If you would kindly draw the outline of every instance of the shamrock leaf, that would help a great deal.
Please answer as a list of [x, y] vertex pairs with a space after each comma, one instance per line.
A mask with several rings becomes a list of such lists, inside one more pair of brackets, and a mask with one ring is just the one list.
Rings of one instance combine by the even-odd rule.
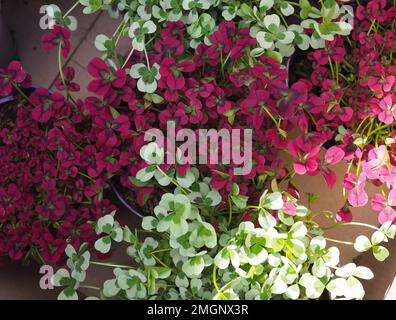
[[191, 204], [189, 199], [185, 195], [179, 194], [175, 195], [167, 193], [162, 196], [160, 203], [155, 207], [154, 212], [157, 217], [159, 221], [156, 228], [158, 232], [163, 232], [168, 230], [173, 236], [177, 237], [187, 233], [188, 229], [188, 224], [186, 219], [188, 219], [191, 213]]
[[261, 0], [259, 5], [260, 9], [264, 10], [262, 11], [267, 11], [273, 7], [274, 5], [274, 0]]
[[301, 26], [297, 25], [290, 25], [288, 28], [288, 30], [293, 32], [294, 34], [294, 42], [300, 49], [304, 51], [309, 49], [310, 43], [310, 37], [305, 33], [303, 28]]
[[78, 296], [76, 290], [78, 289], [79, 285], [79, 281], [75, 279], [70, 275], [69, 271], [63, 268], [61, 268], [54, 274], [52, 280], [51, 280], [54, 286], [59, 287], [65, 287], [58, 296], [58, 300], [77, 300]]
[[388, 249], [382, 246], [374, 246], [373, 249], [373, 254], [375, 258], [379, 261], [384, 261], [389, 256], [389, 252]]
[[96, 225], [96, 230], [97, 234], [103, 234], [101, 233], [107, 234], [95, 242], [95, 249], [104, 254], [110, 251], [111, 245], [111, 241], [113, 240], [120, 243], [123, 239], [123, 231], [118, 222], [114, 221], [113, 213], [100, 218]]
[[240, 261], [239, 256], [236, 250], [238, 248], [234, 245], [230, 245], [220, 250], [215, 257], [214, 262], [216, 266], [220, 269], [225, 269], [229, 267], [230, 262], [235, 269], [239, 267], [240, 265]]
[[359, 252], [364, 252], [369, 250], [372, 249], [374, 257], [378, 260], [380, 261], [384, 261], [389, 255], [389, 251], [384, 247], [379, 245], [382, 241], [387, 241], [387, 239], [384, 233], [380, 231], [377, 231], [373, 233], [373, 234], [370, 242], [370, 239], [363, 235], [358, 236], [355, 241], [354, 246], [355, 250]]
[[107, 59], [113, 57], [113, 55], [115, 48], [115, 44], [113, 40], [114, 39], [108, 38], [106, 35], [100, 34], [96, 36], [95, 43], [94, 42], [96, 49], [97, 49], [103, 53], [102, 57], [103, 59]]
[[205, 261], [204, 256], [206, 253], [206, 251], [202, 251], [196, 255], [187, 259], [183, 264], [182, 266], [182, 270], [188, 277], [192, 278], [201, 274], [205, 267]]
[[[145, 48], [145, 35], [147, 34], [151, 34], [155, 32], [157, 28], [155, 24], [150, 20], [142, 22], [134, 22], [130, 25], [129, 32], [128, 31], [129, 36], [132, 40], [132, 46], [135, 50], [139, 51], [143, 51]], [[145, 92], [147, 91], [142, 91]]]
[[199, 175], [199, 173], [196, 168], [188, 168], [188, 169], [184, 175], [181, 175], [178, 171], [176, 174], [176, 179], [179, 185], [183, 187], [184, 188], [189, 188], [196, 180]]
[[248, 197], [244, 195], [240, 195], [239, 192], [240, 192], [239, 187], [236, 183], [233, 183], [230, 191], [230, 195], [229, 196], [232, 202], [237, 208], [242, 209], [246, 208], [247, 205]]
[[139, 256], [144, 265], [149, 266], [154, 266], [156, 263], [156, 261], [152, 254], [152, 253], [158, 246], [159, 245], [157, 241], [150, 237], [147, 237], [144, 241], [140, 249], [139, 250]]
[[164, 151], [156, 142], [152, 142], [148, 144], [143, 146], [140, 150], [140, 154], [141, 158], [145, 160], [147, 163], [151, 164], [155, 164], [159, 165], [163, 163], [164, 159]]
[[325, 288], [325, 285], [316, 277], [315, 277], [308, 273], [304, 273], [306, 274], [303, 274], [299, 281], [299, 284], [304, 287], [306, 292], [306, 296], [311, 299], [315, 299], [319, 298], [322, 294]]
[[[364, 290], [362, 285], [357, 278], [368, 280], [372, 279], [374, 276], [370, 269], [361, 266], [357, 267], [355, 263], [350, 263], [336, 270], [335, 274], [340, 277], [347, 280], [339, 280], [336, 282], [330, 282], [327, 286], [332, 296], [340, 295], [344, 295], [348, 299], [362, 299], [364, 295]], [[341, 293], [340, 287], [344, 289]]]
[[365, 236], [363, 235], [361, 235], [356, 238], [354, 245], [355, 250], [359, 252], [363, 252], [369, 250], [371, 247], [371, 243], [369, 239]]
[[223, 8], [222, 15], [224, 19], [228, 21], [232, 21], [236, 16], [239, 9], [239, 8], [238, 4], [232, 4], [230, 5], [225, 5]]
[[285, 16], [289, 16], [293, 14], [294, 12], [294, 7], [287, 1], [282, 0], [280, 1], [278, 0], [281, 13]]
[[198, 223], [192, 232], [189, 239], [190, 242], [194, 247], [199, 248], [205, 246], [208, 248], [214, 248], [217, 244], [217, 236], [216, 232], [214, 228], [211, 224], [202, 221]]
[[147, 280], [146, 276], [140, 272], [135, 270], [128, 270], [128, 272], [124, 274], [120, 274], [117, 278], [117, 284], [119, 288], [125, 291], [126, 295], [129, 299], [142, 299], [146, 298], [147, 294], [147, 290], [145, 284]]
[[50, 30], [54, 25], [64, 26], [68, 28], [69, 30], [74, 31], [77, 29], [78, 23], [77, 25], [77, 20], [75, 17], [68, 15], [64, 16], [58, 6], [54, 4], [53, 4], [46, 6], [46, 13], [49, 19], [49, 26]]
[[300, 289], [298, 285], [299, 284], [294, 284], [290, 286], [289, 286], [286, 291], [285, 294], [286, 297], [293, 300], [297, 300], [299, 298], [300, 294]]
[[71, 271], [71, 276], [80, 282], [84, 281], [86, 276], [86, 270], [88, 269], [90, 262], [90, 255], [89, 251], [86, 251], [88, 247], [87, 243], [85, 243], [80, 246], [78, 253], [72, 245], [68, 244], [65, 250], [66, 255], [69, 257], [67, 261], [67, 265]]
[[152, 93], [156, 92], [157, 86], [157, 80], [160, 80], [159, 65], [156, 63], [154, 63], [151, 68], [150, 68], [142, 63], [138, 63], [133, 65], [129, 72], [132, 78], [138, 79], [137, 86], [139, 91], [143, 92]]
[[279, 210], [283, 207], [284, 203], [282, 198], [282, 194], [278, 192], [272, 193], [270, 193], [264, 192], [260, 199], [260, 207], [263, 208], [270, 210]]

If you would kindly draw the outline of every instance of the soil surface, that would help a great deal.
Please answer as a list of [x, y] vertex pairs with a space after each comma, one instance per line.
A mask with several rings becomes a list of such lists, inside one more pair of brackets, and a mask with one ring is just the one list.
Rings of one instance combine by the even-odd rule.
[[10, 102], [0, 105], [0, 130], [6, 128], [12, 129], [15, 125], [16, 115], [16, 109], [17, 107], [14, 102]]

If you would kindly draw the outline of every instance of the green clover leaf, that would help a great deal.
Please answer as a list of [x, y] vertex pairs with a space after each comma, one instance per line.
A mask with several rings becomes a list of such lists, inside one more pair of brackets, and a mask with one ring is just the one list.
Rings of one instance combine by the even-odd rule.
[[129, 36], [132, 40], [132, 46], [135, 50], [139, 51], [143, 51], [145, 48], [145, 38], [146, 34], [151, 34], [155, 32], [157, 28], [155, 24], [151, 20], [147, 20], [149, 21], [134, 22], [131, 24], [128, 33]]
[[137, 86], [139, 91], [144, 92], [150, 93], [154, 93], [157, 88], [157, 80], [160, 80], [159, 65], [155, 62], [150, 69], [142, 63], [138, 63], [133, 65], [129, 72], [132, 78], [138, 79]]
[[182, 270], [186, 275], [188, 277], [192, 278], [201, 274], [205, 267], [205, 261], [203, 256], [206, 254], [206, 251], [203, 251], [197, 254], [197, 255], [187, 259], [183, 264], [182, 266]]
[[319, 298], [322, 294], [325, 288], [325, 285], [316, 277], [308, 273], [304, 273], [306, 274], [303, 274], [299, 281], [299, 284], [304, 287], [306, 292], [306, 296], [311, 299], [315, 299]]
[[191, 205], [190, 201], [187, 196], [180, 194], [175, 195], [167, 193], [162, 196], [160, 203], [155, 207], [154, 212], [157, 217], [159, 221], [156, 227], [157, 231], [160, 232], [169, 231], [173, 236], [177, 237], [182, 235], [188, 232], [188, 224], [186, 220], [190, 217], [191, 211]]
[[140, 272], [136, 270], [128, 270], [128, 272], [124, 274], [120, 274], [117, 278], [117, 284], [120, 289], [124, 290], [126, 294], [129, 299], [137, 299], [135, 298], [144, 299], [147, 295], [147, 290], [145, 284], [147, 280], [146, 276]]
[[78, 296], [76, 291], [78, 288], [80, 283], [70, 275], [69, 271], [63, 268], [61, 268], [54, 274], [52, 280], [51, 280], [54, 286], [59, 287], [66, 287], [66, 288], [62, 290], [58, 296], [58, 300], [77, 300]]
[[282, 198], [282, 194], [278, 192], [270, 193], [264, 192], [260, 199], [259, 204], [261, 208], [264, 208], [270, 210], [280, 210], [283, 206], [284, 203]]
[[192, 232], [189, 238], [190, 243], [195, 247], [198, 248], [205, 246], [208, 248], [214, 248], [217, 244], [217, 236], [216, 232], [214, 228], [211, 224], [201, 221], [203, 222], [198, 222], [196, 226]]

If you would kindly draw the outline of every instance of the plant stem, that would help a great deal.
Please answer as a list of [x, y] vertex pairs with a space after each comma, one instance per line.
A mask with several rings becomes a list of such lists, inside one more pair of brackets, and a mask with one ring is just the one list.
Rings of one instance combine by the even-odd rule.
[[150, 252], [150, 254], [154, 254], [162, 252], [167, 252], [173, 249], [171, 248], [163, 248], [165, 249], [161, 249]]
[[273, 7], [277, 13], [278, 15], [281, 19], [284, 25], [284, 26], [288, 27], [288, 24], [283, 15], [276, 7]]
[[58, 51], [58, 66], [59, 72], [61, 79], [62, 82], [64, 86], [66, 91], [68, 92], [68, 88], [65, 81], [63, 72], [62, 59], [61, 54], [62, 46], [63, 45], [59, 44]]
[[131, 57], [134, 51], [134, 48], [132, 48], [129, 53], [121, 68], [122, 69], [124, 68]]
[[[171, 178], [171, 182], [176, 186], [179, 187], [186, 195], [188, 192], [192, 192], [189, 188], [185, 188], [180, 185], [174, 178]], [[156, 167], [164, 176], [169, 177], [160, 167], [159, 165], [156, 165]]]
[[263, 109], [268, 115], [274, 123], [276, 126], [279, 131], [279, 128], [280, 124], [278, 122], [267, 107], [266, 106], [262, 106]]
[[228, 223], [228, 227], [230, 227], [232, 220], [232, 205], [231, 198], [232, 197], [228, 196], [229, 213]]
[[62, 59], [62, 55], [61, 49], [62, 51], [62, 46], [63, 45], [59, 44], [58, 51], [58, 67], [60, 76], [66, 92], [67, 97], [71, 99], [72, 104], [76, 107], [77, 105], [76, 103], [70, 94], [68, 86], [66, 83], [64, 76], [63, 70]]
[[351, 225], [356, 226], [360, 226], [369, 228], [373, 229], [377, 231], [379, 230], [379, 228], [372, 225], [367, 224], [358, 222], [343, 222], [341, 223], [337, 223], [332, 226], [328, 227], [321, 227], [323, 226], [319, 227], [324, 230], [331, 230], [339, 227]]
[[335, 73], [331, 58], [329, 56], [328, 60], [331, 71], [332, 77], [333, 80], [337, 80], [335, 78]]
[[343, 241], [330, 238], [325, 237], [326, 240], [329, 241], [342, 244], [351, 245], [353, 246], [354, 244], [353, 242]]
[[45, 265], [46, 264], [43, 258], [37, 248], [36, 247], [35, 252], [36, 254], [43, 265]]
[[123, 265], [121, 265], [109, 263], [100, 262], [92, 261], [89, 263], [96, 265], [110, 267], [118, 268], [129, 269], [135, 269], [134, 267]]
[[176, 271], [175, 269], [170, 267], [167, 265], [155, 255], [151, 253], [152, 256], [159, 264], [175, 273], [177, 273], [177, 269]]
[[122, 35], [126, 25], [124, 24], [123, 23], [121, 31], [119, 33], [115, 42], [115, 46], [116, 48]]
[[370, 133], [371, 136], [373, 134], [384, 129], [389, 128], [389, 127], [388, 125], [385, 125], [381, 126], [377, 128], [371, 132]]
[[144, 52], [146, 60], [148, 70], [150, 70], [150, 63], [147, 52], [146, 47], [144, 47]]
[[120, 29], [121, 28], [124, 26], [125, 22], [123, 21], [121, 21], [121, 22], [117, 27], [112, 36], [113, 39], [115, 36], [116, 36]]
[[80, 288], [92, 289], [95, 290], [100, 291], [102, 290], [98, 287], [89, 285], [81, 285]]
[[215, 264], [213, 267], [212, 280], [216, 290], [217, 290], [217, 292], [223, 296], [223, 298], [227, 300], [227, 299], [222, 292], [218, 286], [217, 281], [217, 268]]
[[13, 81], [11, 82], [13, 86], [23, 98], [27, 101], [29, 101], [29, 99], [25, 93], [20, 89], [18, 85], [16, 85]]
[[366, 116], [359, 124], [355, 132], [358, 133], [364, 122], [368, 119], [369, 119], [369, 116]]
[[76, 3], [63, 15], [63, 19], [67, 17], [79, 4], [79, 1], [76, 1]]
[[96, 182], [95, 179], [94, 179], [87, 175], [79, 171], [78, 170], [78, 174], [88, 179], [93, 182]]

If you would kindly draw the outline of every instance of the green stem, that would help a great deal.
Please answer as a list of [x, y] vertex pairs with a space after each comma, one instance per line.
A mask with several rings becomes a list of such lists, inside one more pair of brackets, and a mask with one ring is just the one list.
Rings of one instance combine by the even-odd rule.
[[212, 280], [215, 287], [215, 288], [219, 294], [221, 294], [224, 299], [227, 300], [227, 299], [218, 286], [217, 281], [217, 268], [215, 264], [213, 267]]
[[357, 128], [355, 132], [358, 133], [364, 122], [368, 119], [369, 119], [369, 116], [366, 116], [359, 124], [359, 126]]
[[121, 68], [122, 69], [124, 68], [131, 57], [134, 51], [134, 48], [132, 48], [123, 64]]
[[62, 82], [64, 86], [66, 91], [68, 91], [68, 88], [65, 81], [63, 70], [62, 62], [62, 58], [61, 53], [62, 55], [61, 49], [62, 51], [62, 46], [63, 45], [59, 44], [58, 51], [58, 66], [59, 72], [61, 79]]
[[332, 79], [335, 80], [336, 80], [335, 77], [335, 73], [331, 58], [330, 57], [328, 58], [330, 69], [331, 69]]
[[331, 230], [339, 227], [351, 225], [354, 226], [360, 226], [365, 227], [376, 230], [376, 231], [380, 230], [379, 228], [372, 225], [367, 224], [358, 222], [345, 222], [341, 223], [338, 223], [332, 226], [328, 227], [321, 227], [321, 229], [326, 230]]
[[263, 109], [268, 115], [274, 123], [276, 126], [279, 131], [279, 127], [280, 125], [278, 122], [266, 106], [262, 106]]
[[124, 24], [123, 23], [121, 31], [119, 33], [115, 42], [115, 47], [117, 47], [119, 42], [124, 30], [126, 25]]
[[249, 209], [254, 209], [259, 210], [260, 208], [261, 207], [257, 206], [249, 205], [251, 206], [247, 206], [246, 209], [246, 210]]
[[46, 263], [40, 253], [36, 247], [35, 250], [34, 249], [36, 255], [37, 255], [42, 264], [45, 265]]
[[150, 254], [154, 254], [163, 252], [167, 252], [172, 250], [172, 248], [163, 248], [165, 249], [161, 249], [150, 252]]
[[76, 3], [63, 15], [63, 19], [67, 17], [79, 4], [79, 1], [76, 1]]
[[326, 240], [329, 241], [336, 243], [337, 243], [348, 245], [352, 245], [353, 247], [354, 243], [353, 242], [343, 241], [330, 238], [325, 237]]
[[349, 67], [349, 68], [353, 70], [354, 68], [347, 60], [343, 60], [343, 64], [344, 64]]
[[108, 263], [92, 261], [89, 263], [96, 265], [110, 267], [116, 268], [131, 269], [135, 269], [134, 267], [123, 265]]
[[29, 101], [29, 99], [25, 93], [20, 89], [18, 85], [16, 85], [12, 80], [11, 82], [13, 86], [23, 98], [27, 101]]
[[59, 44], [58, 51], [58, 67], [61, 80], [65, 88], [66, 93], [67, 97], [71, 99], [72, 104], [76, 107], [77, 105], [76, 103], [70, 94], [68, 86], [66, 83], [63, 71], [62, 59], [62, 55], [61, 49], [62, 51], [62, 46], [63, 45]]
[[121, 28], [124, 26], [125, 22], [123, 21], [121, 21], [121, 22], [117, 27], [112, 36], [113, 39], [115, 36], [116, 36], [120, 29]]
[[283, 15], [276, 7], [273, 7], [277, 13], [278, 15], [281, 19], [284, 25], [284, 26], [288, 27], [288, 24]]
[[230, 227], [232, 220], [232, 205], [231, 198], [229, 195], [228, 199], [229, 211], [228, 226], [229, 227]]
[[[190, 192], [190, 193], [193, 191], [188, 188], [185, 188], [180, 185], [174, 178], [171, 178], [171, 182], [176, 186], [180, 188], [183, 192], [184, 193], [186, 194]], [[156, 165], [156, 167], [164, 176], [169, 177], [160, 167], [159, 165]]]
[[85, 174], [79, 171], [78, 170], [78, 174], [88, 179], [93, 182], [96, 182], [96, 180]]
[[150, 70], [150, 63], [147, 52], [146, 47], [144, 47], [144, 52], [146, 60], [148, 70]]
[[93, 290], [101, 291], [101, 288], [95, 286], [87, 285], [80, 285], [80, 288], [92, 289]]
[[388, 125], [385, 125], [381, 126], [377, 128], [371, 132], [370, 133], [371, 136], [373, 134], [384, 129], [389, 128], [389, 127]]
[[157, 257], [156, 255], [152, 254], [151, 254], [154, 259], [161, 265], [166, 268], [170, 270], [174, 273], [177, 273], [177, 269], [176, 271], [175, 269], [170, 267]]

